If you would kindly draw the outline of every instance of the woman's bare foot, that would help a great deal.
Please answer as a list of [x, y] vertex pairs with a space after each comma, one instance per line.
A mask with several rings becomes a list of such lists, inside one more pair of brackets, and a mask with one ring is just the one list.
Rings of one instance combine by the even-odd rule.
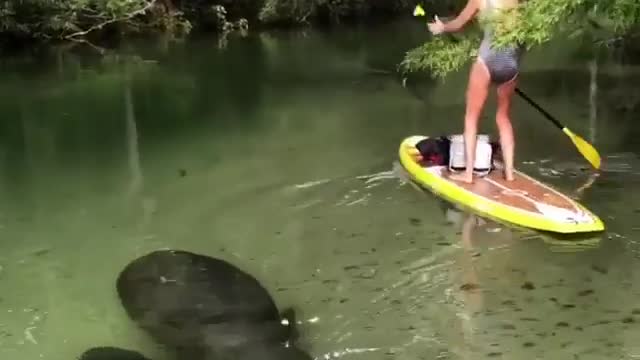
[[466, 172], [462, 173], [453, 173], [449, 175], [449, 178], [456, 181], [459, 181], [467, 183], [473, 183], [473, 173], [469, 173]]
[[514, 180], [513, 171], [512, 169], [510, 170], [505, 169], [504, 174], [506, 182], [507, 181], [512, 181]]

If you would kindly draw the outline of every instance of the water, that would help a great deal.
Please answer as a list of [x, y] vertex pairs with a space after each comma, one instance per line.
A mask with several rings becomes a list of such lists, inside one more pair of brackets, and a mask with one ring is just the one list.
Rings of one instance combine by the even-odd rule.
[[[115, 295], [114, 280], [128, 261], [155, 249], [167, 247], [196, 251], [230, 260], [262, 281], [280, 306], [292, 305], [299, 310], [304, 347], [318, 359], [475, 359], [480, 358], [537, 359], [630, 359], [640, 356], [640, 315], [638, 275], [640, 248], [637, 223], [640, 162], [633, 114], [621, 112], [619, 99], [639, 75], [631, 65], [620, 66], [613, 60], [600, 60], [593, 82], [587, 58], [569, 55], [567, 43], [553, 44], [530, 55], [522, 77], [521, 88], [577, 133], [594, 142], [605, 160], [604, 171], [583, 193], [576, 190], [590, 181], [583, 161], [565, 136], [521, 100], [513, 107], [519, 168], [574, 195], [605, 220], [609, 229], [600, 237], [562, 241], [530, 232], [516, 231], [462, 213], [408, 184], [397, 162], [397, 145], [408, 134], [439, 134], [461, 131], [466, 71], [452, 76], [446, 83], [402, 81], [389, 73], [405, 51], [426, 36], [421, 25], [402, 23], [349, 31], [254, 34], [247, 40], [230, 39], [224, 50], [213, 37], [184, 42], [129, 42], [103, 60], [86, 50], [3, 59], [0, 106], [4, 121], [0, 130], [0, 359], [72, 360], [89, 346], [110, 345], [136, 349], [155, 359], [163, 359], [152, 343], [125, 316]], [[482, 124], [484, 132], [495, 133], [492, 97]]]

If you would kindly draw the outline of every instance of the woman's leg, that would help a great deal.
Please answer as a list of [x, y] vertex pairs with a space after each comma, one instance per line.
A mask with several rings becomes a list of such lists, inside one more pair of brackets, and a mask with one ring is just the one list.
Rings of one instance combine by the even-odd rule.
[[483, 62], [479, 60], [472, 65], [470, 73], [468, 86], [466, 96], [466, 110], [464, 124], [464, 136], [466, 169], [464, 173], [450, 175], [450, 179], [471, 183], [473, 180], [473, 169], [475, 161], [476, 141], [478, 123], [488, 94], [488, 90], [490, 83], [490, 76], [488, 70]]
[[513, 181], [514, 158], [515, 144], [513, 130], [510, 118], [510, 113], [511, 101], [516, 85], [517, 74], [513, 79], [497, 87], [497, 102], [496, 123], [498, 128], [502, 153], [503, 152], [505, 179], [509, 181]]

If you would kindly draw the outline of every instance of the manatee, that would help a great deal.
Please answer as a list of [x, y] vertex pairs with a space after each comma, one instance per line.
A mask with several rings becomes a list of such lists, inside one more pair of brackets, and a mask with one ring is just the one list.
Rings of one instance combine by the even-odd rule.
[[97, 347], [91, 348], [83, 353], [77, 360], [151, 360], [139, 353], [134, 351], [119, 348], [115, 347]]
[[116, 285], [118, 295], [127, 315], [161, 345], [175, 351], [182, 358], [210, 360], [225, 359], [243, 360], [256, 359], [311, 360], [311, 356], [296, 346], [297, 333], [295, 323], [295, 313], [291, 307], [280, 312], [268, 291], [252, 276], [226, 261], [181, 250], [158, 250], [138, 258], [127, 265], [119, 275]]

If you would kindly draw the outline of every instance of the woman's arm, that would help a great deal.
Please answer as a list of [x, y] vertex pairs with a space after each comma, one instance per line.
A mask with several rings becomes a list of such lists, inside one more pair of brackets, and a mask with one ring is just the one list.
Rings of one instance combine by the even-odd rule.
[[483, 0], [468, 0], [467, 4], [458, 16], [453, 20], [449, 22], [443, 23], [436, 17], [435, 23], [429, 24], [430, 29], [435, 33], [440, 32], [456, 32], [463, 28], [466, 23], [474, 16], [479, 9], [479, 5], [478, 2]]

